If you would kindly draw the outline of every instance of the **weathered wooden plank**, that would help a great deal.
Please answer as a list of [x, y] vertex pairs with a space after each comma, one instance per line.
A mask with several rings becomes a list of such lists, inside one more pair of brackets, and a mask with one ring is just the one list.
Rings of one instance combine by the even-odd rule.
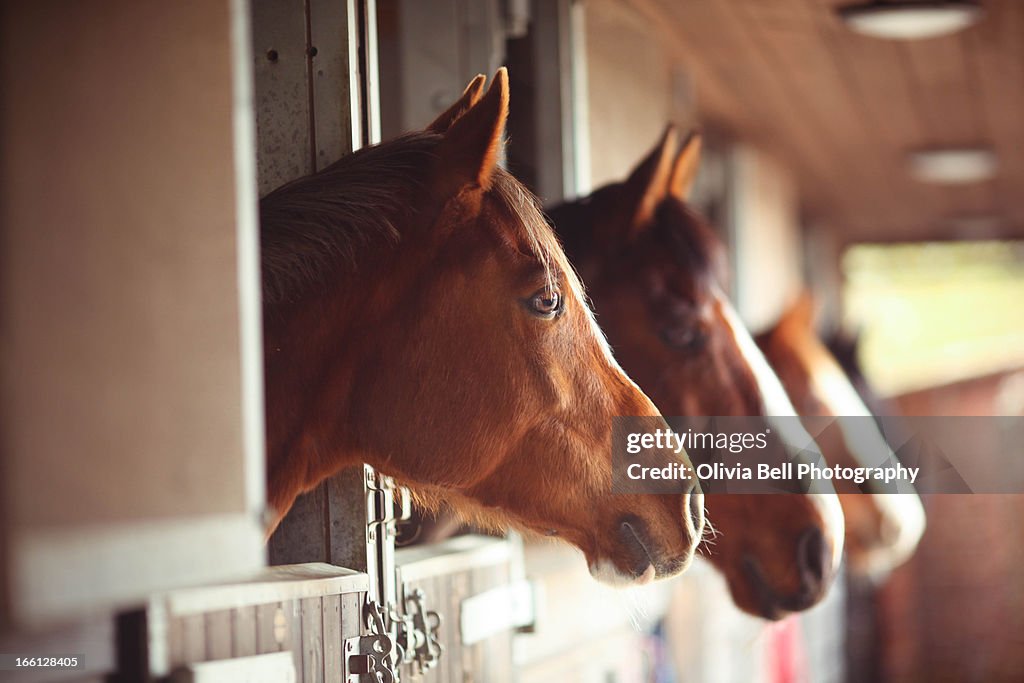
[[174, 615], [201, 613], [280, 601], [366, 590], [368, 586], [368, 577], [364, 574], [323, 563], [308, 564], [268, 567], [245, 581], [173, 591], [165, 596], [168, 611]]
[[206, 660], [216, 660], [230, 658], [232, 654], [232, 616], [230, 610], [220, 610], [204, 615], [206, 650]]
[[182, 619], [178, 618], [167, 619], [165, 632], [166, 644], [166, 664], [169, 670], [185, 662], [184, 651], [184, 643], [183, 624]]
[[428, 603], [431, 607], [440, 613], [441, 621], [437, 636], [441, 645], [445, 648], [443, 652], [437, 670], [436, 680], [444, 682], [454, 680], [457, 669], [453, 664], [452, 652], [457, 652], [458, 645], [453, 638], [455, 631], [449, 596], [451, 592], [452, 578], [448, 576], [437, 576], [430, 581]]
[[232, 657], [243, 657], [258, 654], [256, 606], [246, 606], [232, 610]]
[[182, 644], [181, 651], [182, 663], [202, 662], [206, 660], [205, 616], [201, 614], [188, 615], [180, 619], [181, 623]]
[[285, 640], [284, 648], [292, 653], [299, 681], [305, 681], [306, 672], [304, 667], [305, 661], [303, 654], [303, 638], [301, 604], [302, 600], [289, 600], [284, 603], [282, 608], [287, 626], [287, 636]]
[[322, 602], [321, 598], [308, 598], [301, 601], [299, 606], [302, 632], [301, 645], [301, 654], [303, 665], [303, 680], [307, 683], [323, 683], [324, 679], [323, 617]]
[[362, 610], [366, 599], [366, 592], [359, 593], [350, 593], [341, 595], [341, 635], [343, 639], [360, 636], [363, 632]]
[[343, 673], [342, 659], [343, 651], [343, 645], [341, 615], [341, 595], [329, 595], [322, 598], [322, 633], [323, 665], [324, 681], [331, 681], [341, 680]]
[[284, 650], [287, 642], [287, 623], [284, 613], [284, 606], [282, 602], [276, 602], [256, 606], [257, 648], [257, 653], [266, 653]]

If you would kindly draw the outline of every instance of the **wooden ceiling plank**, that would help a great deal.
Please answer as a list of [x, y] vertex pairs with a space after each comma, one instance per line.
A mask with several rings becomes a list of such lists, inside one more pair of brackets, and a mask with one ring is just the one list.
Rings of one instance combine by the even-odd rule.
[[937, 197], [935, 189], [921, 184], [911, 178], [908, 172], [907, 150], [923, 146], [925, 139], [922, 122], [911, 94], [907, 72], [899, 67], [902, 59], [897, 43], [860, 35], [849, 30], [831, 9], [835, 3], [830, 0], [807, 0], [812, 10], [826, 10], [816, 12], [818, 31], [823, 42], [823, 49], [832, 54], [866, 124], [868, 132], [863, 144], [871, 150], [872, 171], [878, 173], [882, 181], [882, 192], [898, 199], [888, 221], [900, 225], [932, 222]]
[[[893, 213], [892, 218], [899, 225], [919, 224], [922, 230], [947, 231], [952, 217], [984, 213], [994, 205], [994, 184], [989, 182], [953, 187], [936, 186], [917, 182], [907, 173], [906, 151], [959, 139], [963, 141], [983, 141], [987, 138], [982, 106], [976, 97], [978, 85], [971, 68], [972, 55], [961, 43], [962, 35], [909, 43], [875, 39], [847, 31], [836, 18], [833, 22], [846, 37], [836, 34], [837, 41], [829, 43], [836, 52], [849, 51], [853, 67], [871, 83], [883, 82], [885, 96], [872, 101], [872, 108], [884, 110], [887, 115], [882, 117], [886, 128], [896, 125], [901, 129], [889, 144], [893, 170], [888, 179], [890, 191], [901, 198], [903, 211]], [[834, 8], [838, 2], [823, 0], [826, 9]], [[822, 0], [808, 0], [814, 5], [822, 6]]]
[[[758, 32], [765, 58], [780, 74], [789, 95], [804, 111], [802, 125], [809, 127], [832, 158], [832, 162], [841, 173], [841, 191], [848, 196], [859, 219], [872, 222], [892, 220], [895, 213], [906, 210], [905, 199], [893, 191], [887, 176], [881, 141], [873, 134], [854, 86], [841, 67], [836, 55], [824, 38], [819, 22], [828, 17], [818, 7], [799, 0], [782, 3], [765, 3], [754, 0], [742, 0], [734, 5], [747, 15], [751, 29]], [[786, 12], [779, 11], [784, 4]]]
[[[892, 190], [883, 152], [885, 146], [872, 129], [855, 81], [846, 73], [838, 56], [827, 41], [822, 23], [830, 17], [818, 7], [798, 0], [789, 4], [793, 9], [789, 16], [794, 23], [788, 27], [777, 24], [774, 53], [792, 86], [794, 96], [800, 98], [809, 113], [808, 121], [816, 122], [817, 134], [829, 143], [836, 157], [835, 162], [846, 170], [844, 189], [855, 201], [859, 220], [883, 223], [906, 206], [903, 198]], [[767, 5], [748, 2], [745, 7], [756, 12]], [[762, 31], [771, 24], [761, 19]]]
[[987, 134], [999, 158], [998, 175], [994, 184], [994, 210], [1008, 221], [1010, 230], [1024, 227], [1024, 123], [1024, 4], [1015, 0], [991, 0], [987, 5], [987, 18], [975, 28], [965, 33], [963, 39], [970, 56], [969, 62]]
[[[771, 151], [782, 150], [782, 160], [795, 167], [800, 185], [812, 185], [817, 196], [825, 187], [834, 187], [834, 183], [823, 182], [835, 173], [834, 166], [807, 132], [799, 130], [794, 134], [780, 134], [789, 122], [798, 120], [799, 112], [782, 93], [779, 85], [761, 62], [757, 53], [727, 14], [723, 15], [715, 3], [676, 3], [659, 0], [659, 5], [664, 9], [680, 40], [688, 43], [723, 86], [731, 91], [739, 105], [750, 112], [756, 128], [746, 131], [746, 139], [767, 147]], [[833, 190], [827, 203], [841, 200], [841, 196]]]
[[[908, 43], [873, 39], [850, 32], [834, 15], [834, 8], [846, 0], [709, 0], [682, 2], [675, 0], [630, 0], [652, 21], [660, 38], [694, 76], [702, 116], [721, 122], [746, 140], [765, 148], [792, 168], [811, 216], [860, 236], [888, 240], [948, 236], [949, 215], [981, 213], [996, 204], [1020, 226], [1024, 226], [1024, 127], [1017, 122], [1024, 116], [1024, 1], [986, 0], [989, 18], [961, 35]], [[906, 152], [929, 145], [971, 144], [991, 141], [1003, 161], [998, 182], [953, 188], [921, 184], [908, 176]]]
[[977, 115], [977, 111], [970, 98], [971, 89], [962, 44], [956, 35], [902, 43], [913, 85], [913, 93], [928, 135], [926, 144], [942, 146], [976, 144], [982, 136], [982, 127]]

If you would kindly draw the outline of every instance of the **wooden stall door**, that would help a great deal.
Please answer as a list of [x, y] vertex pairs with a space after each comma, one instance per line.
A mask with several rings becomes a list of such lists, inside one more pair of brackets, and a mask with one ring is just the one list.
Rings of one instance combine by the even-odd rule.
[[247, 680], [248, 670], [265, 676], [268, 670], [280, 678], [266, 678], [274, 681], [289, 679], [298, 682], [342, 682], [345, 675], [345, 642], [360, 635], [363, 609], [369, 584], [368, 575], [320, 563], [272, 567], [245, 582], [178, 591], [153, 597], [146, 614], [148, 665], [147, 675], [157, 677], [170, 674], [181, 680], [198, 677], [213, 681]]
[[[500, 683], [515, 680], [512, 653], [512, 641], [515, 630], [532, 624], [534, 619], [533, 589], [522, 577], [521, 545], [506, 539], [469, 535], [454, 538], [438, 544], [397, 550], [396, 556], [399, 615], [411, 628], [400, 627], [398, 642], [406, 651], [405, 661], [400, 667], [401, 679], [438, 683], [481, 681]], [[401, 633], [412, 633], [414, 637], [403, 638]]]

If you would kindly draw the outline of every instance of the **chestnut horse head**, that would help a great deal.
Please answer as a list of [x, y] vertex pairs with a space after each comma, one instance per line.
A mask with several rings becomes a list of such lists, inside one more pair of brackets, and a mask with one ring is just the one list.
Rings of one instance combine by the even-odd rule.
[[[836, 360], [817, 336], [813, 323], [814, 300], [804, 293], [773, 328], [758, 336], [758, 342], [802, 416], [840, 418], [819, 429], [813, 429], [819, 446], [831, 464], [847, 467], [870, 465], [894, 456], [866, 406]], [[838, 487], [846, 522], [846, 548], [851, 572], [875, 579], [884, 577], [913, 553], [925, 528], [924, 509], [916, 493], [860, 493], [852, 483]]]
[[[666, 426], [657, 409], [617, 365], [584, 299], [580, 283], [530, 193], [497, 165], [508, 104], [508, 77], [502, 68], [484, 96], [479, 76], [460, 99], [426, 130], [353, 153], [323, 171], [281, 187], [261, 201], [267, 398], [269, 500], [280, 520], [298, 495], [346, 466], [364, 461], [411, 487], [426, 504], [442, 501], [475, 522], [494, 527], [509, 525], [561, 537], [582, 549], [595, 576], [615, 582], [641, 582], [680, 572], [689, 564], [703, 529], [703, 502], [693, 483], [679, 496], [612, 496], [611, 429], [614, 415], [640, 415]], [[665, 450], [665, 465], [680, 458]]]
[[[750, 416], [795, 415], [784, 392], [724, 293], [728, 279], [723, 246], [706, 224], [683, 200], [697, 171], [700, 138], [692, 136], [677, 156], [676, 132], [670, 126], [660, 142], [624, 182], [604, 186], [585, 199], [554, 208], [549, 213], [571, 259], [586, 283], [600, 322], [620, 362], [666, 416]], [[833, 494], [792, 495], [714, 494], [705, 497], [710, 522], [718, 532], [708, 550], [710, 560], [724, 573], [737, 606], [749, 612], [771, 618], [812, 605], [824, 595], [835, 573], [843, 544], [841, 512]]]

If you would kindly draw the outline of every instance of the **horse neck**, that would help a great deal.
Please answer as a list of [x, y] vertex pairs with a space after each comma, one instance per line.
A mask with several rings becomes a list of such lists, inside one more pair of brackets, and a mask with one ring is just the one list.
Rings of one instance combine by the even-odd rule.
[[[286, 507], [297, 494], [311, 487], [322, 478], [362, 460], [355, 447], [353, 436], [347, 428], [349, 421], [341, 417], [349, 412], [353, 399], [350, 378], [358, 362], [357, 353], [350, 342], [354, 332], [358, 303], [371, 296], [372, 282], [361, 278], [349, 276], [341, 278], [326, 291], [303, 298], [300, 302], [279, 305], [264, 311], [265, 353], [268, 492], [271, 504], [276, 508]], [[332, 418], [328, 420], [324, 411], [329, 407]]]

